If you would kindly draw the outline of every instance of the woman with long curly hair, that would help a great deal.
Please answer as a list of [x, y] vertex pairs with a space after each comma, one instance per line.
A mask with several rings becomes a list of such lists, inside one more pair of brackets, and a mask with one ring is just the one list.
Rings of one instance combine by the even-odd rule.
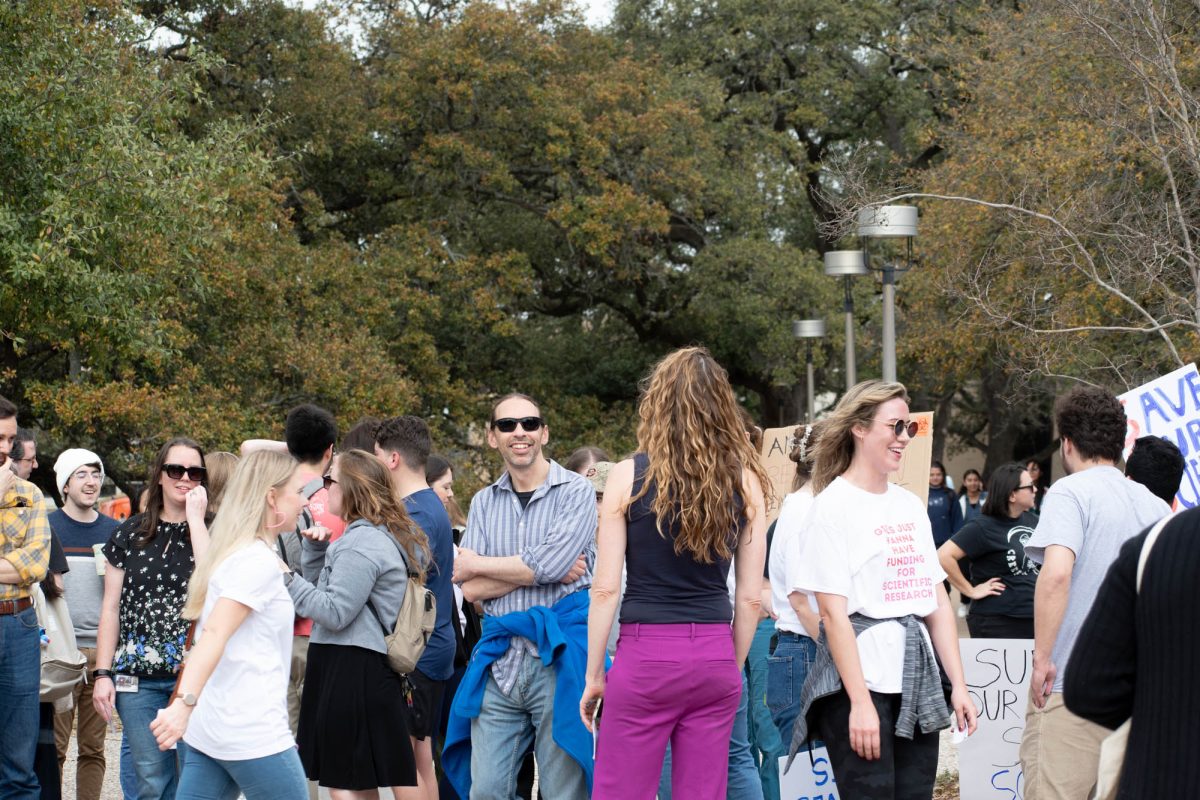
[[288, 576], [288, 587], [298, 614], [313, 620], [297, 738], [299, 754], [308, 778], [332, 790], [335, 800], [376, 796], [377, 787], [390, 787], [398, 798], [401, 787], [417, 785], [416, 767], [403, 708], [405, 694], [401, 679], [387, 664], [385, 635], [391, 632], [404, 598], [410, 573], [423, 579], [431, 555], [425, 535], [408, 515], [381, 460], [359, 449], [337, 455], [327, 479], [329, 511], [349, 523], [341, 537], [331, 544], [304, 539], [303, 578]]
[[[593, 800], [654, 798], [668, 740], [673, 752], [672, 784], [675, 795], [699, 800], [725, 798], [729, 740], [741, 693], [741, 673], [760, 615], [766, 520], [763, 487], [769, 483], [746, 433], [726, 371], [701, 347], [679, 349], [658, 363], [646, 382], [639, 407], [638, 454], [612, 468], [600, 512], [597, 559], [589, 617], [586, 685], [579, 711], [590, 730], [599, 702], [605, 702], [599, 729]], [[605, 676], [605, 649], [620, 595], [623, 563], [629, 576], [621, 608], [621, 629], [613, 669]], [[731, 609], [726, 581], [736, 555], [736, 601]]]
[[808, 673], [793, 730], [793, 755], [813, 733], [826, 744], [842, 798], [929, 798], [936, 774], [940, 731], [951, 718], [938, 667], [939, 659], [952, 688], [950, 700], [960, 730], [974, 731], [976, 711], [965, 686], [954, 616], [945, 590], [926, 507], [915, 495], [888, 480], [919, 427], [909, 417], [906, 389], [900, 384], [869, 380], [852, 387], [825, 420], [816, 445], [812, 483], [815, 499], [806, 517], [794, 588], [816, 597], [821, 619], [816, 658]]

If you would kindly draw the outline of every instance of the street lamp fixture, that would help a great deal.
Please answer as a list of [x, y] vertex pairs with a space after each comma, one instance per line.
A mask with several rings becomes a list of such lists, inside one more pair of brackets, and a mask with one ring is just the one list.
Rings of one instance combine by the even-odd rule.
[[847, 391], [857, 383], [856, 362], [854, 308], [851, 281], [855, 277], [869, 274], [862, 250], [827, 251], [824, 255], [824, 271], [827, 276], [843, 278], [844, 290], [845, 336], [845, 365], [846, 385]]
[[804, 339], [806, 347], [807, 406], [807, 422], [811, 424], [815, 417], [815, 383], [812, 344], [813, 340], [824, 338], [826, 334], [825, 319], [793, 320], [793, 334], [795, 339]]
[[859, 213], [857, 233], [864, 243], [863, 255], [865, 264], [869, 265], [869, 240], [873, 238], [881, 239], [902, 238], [906, 240], [906, 262], [903, 268], [896, 266], [894, 262], [886, 262], [881, 266], [883, 289], [883, 350], [882, 355], [883, 381], [893, 382], [897, 381], [896, 366], [895, 291], [897, 273], [907, 271], [912, 266], [913, 238], [917, 235], [918, 209], [913, 206], [882, 206], [862, 208]]

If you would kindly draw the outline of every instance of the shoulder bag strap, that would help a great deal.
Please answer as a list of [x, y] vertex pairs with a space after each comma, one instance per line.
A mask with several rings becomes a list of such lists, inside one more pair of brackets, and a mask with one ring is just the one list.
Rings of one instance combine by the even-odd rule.
[[1138, 562], [1136, 577], [1136, 588], [1139, 593], [1142, 583], [1143, 575], [1150, 552], [1158, 537], [1168, 522], [1172, 519], [1173, 515], [1169, 515], [1158, 522], [1150, 531], [1141, 549]]

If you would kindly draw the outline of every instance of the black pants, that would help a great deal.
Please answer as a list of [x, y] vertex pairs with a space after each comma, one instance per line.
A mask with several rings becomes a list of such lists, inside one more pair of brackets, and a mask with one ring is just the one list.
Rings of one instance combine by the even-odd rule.
[[897, 736], [894, 731], [901, 700], [901, 695], [870, 693], [880, 721], [880, 759], [868, 761], [863, 759], [852, 750], [849, 733], [850, 700], [846, 692], [842, 691], [821, 701], [817, 709], [817, 732], [826, 745], [841, 800], [927, 800], [931, 797], [936, 776], [939, 751], [939, 734], [935, 733], [923, 734], [918, 727], [912, 740]]
[[967, 617], [967, 625], [971, 638], [1034, 639], [1034, 619], [1004, 615], [970, 613]]

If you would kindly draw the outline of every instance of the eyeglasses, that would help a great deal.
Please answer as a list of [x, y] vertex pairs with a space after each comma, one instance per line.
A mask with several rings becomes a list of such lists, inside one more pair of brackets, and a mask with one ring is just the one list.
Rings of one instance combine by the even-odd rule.
[[172, 480], [178, 480], [183, 478], [186, 473], [187, 479], [196, 482], [203, 482], [207, 475], [207, 470], [203, 467], [186, 467], [182, 465], [174, 464], [165, 464], [162, 471]]
[[36, 462], [36, 457], [27, 457], [23, 458], [13, 459], [16, 463], [29, 462]]
[[915, 438], [919, 429], [919, 425], [917, 421], [896, 420], [894, 424], [886, 421], [879, 421], [892, 428], [894, 434], [898, 439], [906, 430], [910, 438]]
[[1035, 493], [1037, 492], [1037, 486], [1034, 484], [1027, 485], [1019, 485], [1016, 489], [1017, 491], [1024, 490], [1028, 489]]
[[503, 418], [494, 420], [492, 424], [494, 428], [503, 433], [510, 433], [516, 430], [518, 423], [525, 432], [534, 432], [538, 430], [543, 426], [544, 422], [542, 418], [535, 416], [519, 418]]
[[324, 488], [327, 492], [331, 486], [338, 483], [331, 475], [324, 475], [322, 478]]

